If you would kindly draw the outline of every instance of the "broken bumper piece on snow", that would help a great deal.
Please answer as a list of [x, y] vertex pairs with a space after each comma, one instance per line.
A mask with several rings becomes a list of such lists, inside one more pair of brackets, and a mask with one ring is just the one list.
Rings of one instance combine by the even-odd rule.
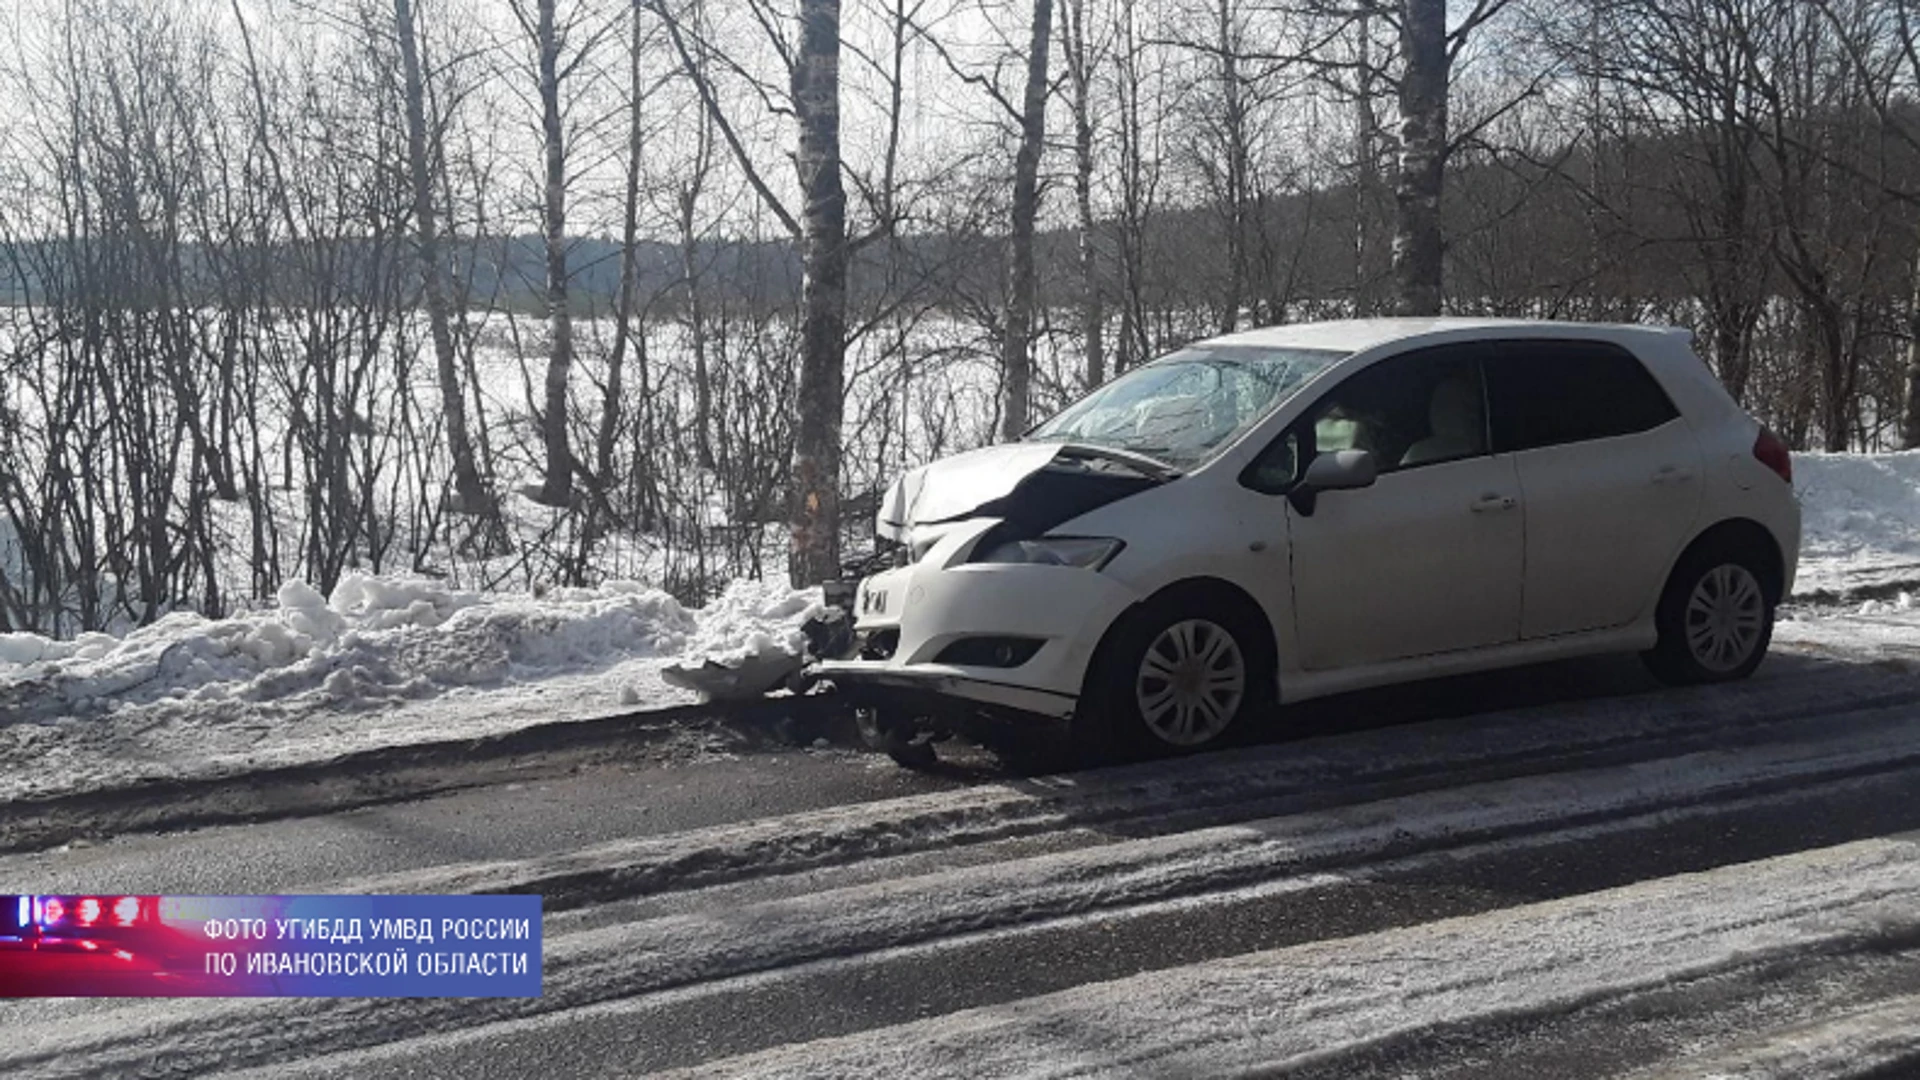
[[769, 651], [723, 660], [707, 659], [696, 665], [677, 663], [668, 665], [661, 670], [661, 678], [671, 685], [700, 693], [706, 701], [717, 702], [752, 700], [788, 687], [801, 672], [805, 662], [805, 658], [782, 651]]

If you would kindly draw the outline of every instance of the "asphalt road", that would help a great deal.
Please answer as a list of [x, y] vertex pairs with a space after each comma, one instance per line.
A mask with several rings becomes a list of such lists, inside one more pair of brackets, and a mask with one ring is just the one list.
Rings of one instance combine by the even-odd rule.
[[[1315, 1054], [1251, 1058], [1304, 1075], [1610, 1076], [1730, 1055], [1765, 1061], [1780, 1029], [1848, 1017], [1859, 1028], [1901, 1027], [1900, 1002], [1920, 989], [1920, 869], [1869, 896], [1823, 894], [1830, 859], [1892, 859], [1920, 833], [1920, 671], [1782, 654], [1744, 686], [1673, 693], [1655, 688], [1630, 660], [1564, 664], [1343, 698], [1287, 713], [1285, 728], [1244, 749], [1179, 762], [1056, 776], [1048, 744], [950, 745], [941, 771], [915, 774], [841, 744], [790, 746], [760, 739], [750, 752], [593, 762], [355, 810], [169, 833], [124, 835], [49, 851], [0, 856], [0, 882], [18, 892], [295, 893], [505, 883], [569, 882], [549, 903], [547, 996], [535, 1002], [329, 1001], [0, 1003], [0, 1071], [11, 1077], [259, 1071], [321, 1076], [606, 1076], [705, 1066], [722, 1075], [992, 1074], [972, 1045], [1029, 1045], [1034, 1066], [1192, 1076], [1193, 1033], [1166, 1028], [1167, 1056], [1127, 1057], [1156, 1036], [1131, 1026], [1146, 1010], [1119, 1005], [1143, 977], [1196, 978], [1256, 954], [1283, 968], [1332, 945], [1336, 956], [1398, 956], [1354, 1007], [1353, 1031], [1315, 1035]], [[1574, 905], [1672, 930], [1675, 971], [1642, 979], [1579, 973], [1632, 941], [1630, 932], [1566, 957], [1521, 950], [1438, 1005], [1417, 990], [1461, 970], [1443, 945], [1484, 935], [1492, 954]], [[1701, 894], [1745, 903], [1740, 882], [1777, 879], [1783, 907], [1708, 926]], [[1256, 1014], [1278, 1030], [1321, 1023], [1314, 996], [1288, 991]], [[1489, 1004], [1471, 998], [1522, 970], [1542, 988]], [[999, 1030], [1057, 1009], [1082, 1019], [1033, 1034]], [[679, 880], [634, 872], [646, 861], [717, 868]], [[1719, 946], [1771, 919], [1771, 937]], [[1884, 1055], [1851, 1054], [1849, 1067], [1882, 1068]], [[1436, 932], [1415, 948], [1395, 935]]]
[[[482, 771], [469, 778], [470, 787], [336, 813], [169, 832], [127, 834], [0, 858], [0, 879], [11, 891], [45, 893], [99, 891], [219, 894], [290, 893], [360, 877], [469, 860], [524, 859], [619, 838], [661, 834], [903, 795], [1047, 774], [1060, 766], [1058, 746], [1047, 731], [994, 733], [989, 747], [966, 741], [945, 744], [939, 769], [914, 773], [856, 747], [850, 726], [805, 729], [790, 746], [775, 738], [734, 739], [737, 751], [714, 753], [697, 750], [630, 761], [588, 759], [558, 774], [496, 780]], [[1297, 739], [1654, 692], [1659, 688], [1629, 657], [1542, 665], [1518, 671], [1451, 679], [1309, 703], [1271, 721], [1252, 741], [1272, 745]], [[1801, 657], [1783, 657], [1768, 677], [1787, 682], [1794, 672], [1820, 666]]]

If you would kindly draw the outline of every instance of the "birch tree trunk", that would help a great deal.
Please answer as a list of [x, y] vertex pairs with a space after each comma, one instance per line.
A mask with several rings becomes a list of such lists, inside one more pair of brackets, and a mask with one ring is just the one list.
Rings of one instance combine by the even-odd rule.
[[1439, 315], [1442, 310], [1443, 243], [1440, 216], [1448, 135], [1447, 97], [1450, 61], [1447, 44], [1446, 0], [1404, 0], [1400, 23], [1400, 43], [1403, 65], [1398, 94], [1400, 134], [1396, 196], [1397, 216], [1393, 250], [1397, 313], [1403, 315]]
[[538, 0], [537, 40], [545, 174], [543, 226], [547, 277], [547, 303], [551, 337], [542, 423], [546, 468], [539, 501], [551, 506], [565, 507], [572, 496], [572, 460], [568, 442], [568, 388], [573, 358], [573, 332], [569, 296], [569, 272], [566, 241], [566, 162], [559, 82], [559, 41], [555, 25], [555, 0]]
[[[638, 273], [638, 243], [641, 174], [644, 167], [644, 132], [642, 120], [643, 87], [641, 58], [644, 42], [642, 8], [636, 3], [631, 9], [628, 59], [627, 141], [622, 193], [620, 267], [613, 338], [596, 437], [593, 480], [603, 509], [607, 508], [613, 478], [615, 449], [621, 420], [625, 360], [632, 340]], [[648, 466], [637, 460], [633, 466], [636, 471]]]
[[1232, 0], [1218, 0], [1215, 11], [1216, 48], [1218, 60], [1222, 110], [1221, 149], [1226, 160], [1219, 211], [1224, 227], [1228, 280], [1227, 293], [1222, 302], [1218, 330], [1221, 334], [1236, 331], [1248, 291], [1247, 213], [1249, 198], [1249, 137], [1244, 89], [1238, 59], [1239, 42]]
[[839, 577], [839, 475], [848, 252], [845, 232], [846, 200], [841, 173], [839, 107], [840, 0], [802, 0], [800, 39], [793, 69], [793, 99], [799, 131], [796, 165], [805, 202], [802, 224], [802, 245], [804, 262], [802, 349], [790, 516], [791, 533], [790, 580], [796, 588]]
[[1025, 432], [1029, 424], [1032, 369], [1029, 351], [1035, 290], [1034, 237], [1038, 206], [1038, 170], [1044, 142], [1052, 0], [1034, 0], [1020, 142], [1016, 157], [1011, 222], [1008, 290], [1002, 356], [1006, 393], [1002, 436], [1012, 440]]
[[436, 373], [446, 417], [458, 510], [491, 517], [494, 503], [481, 480], [474, 457], [461, 388], [440, 253], [438, 227], [433, 199], [433, 174], [428, 151], [429, 134], [425, 106], [425, 88], [419, 54], [412, 0], [394, 0], [395, 23], [402, 66], [407, 132], [408, 171], [412, 197], [416, 247], [420, 262], [423, 296], [436, 358]]
[[1078, 251], [1082, 285], [1082, 331], [1086, 388], [1090, 390], [1105, 381], [1104, 332], [1104, 304], [1099, 280], [1096, 241], [1097, 225], [1092, 208], [1093, 130], [1090, 114], [1090, 90], [1092, 61], [1088, 53], [1085, 0], [1069, 0], [1062, 17], [1064, 45], [1071, 83], [1075, 157], [1075, 194], [1079, 228]]
[[1373, 218], [1381, 185], [1380, 167], [1382, 138], [1374, 93], [1378, 75], [1371, 53], [1371, 20], [1363, 14], [1358, 20], [1356, 33], [1355, 149], [1356, 177], [1353, 189], [1352, 283], [1355, 317], [1373, 315], [1376, 309], [1377, 283], [1373, 269], [1377, 248], [1373, 241]]
[[1904, 378], [1904, 396], [1901, 429], [1903, 449], [1920, 449], [1920, 253], [1917, 252], [1913, 269], [1913, 295], [1908, 317], [1909, 340]]

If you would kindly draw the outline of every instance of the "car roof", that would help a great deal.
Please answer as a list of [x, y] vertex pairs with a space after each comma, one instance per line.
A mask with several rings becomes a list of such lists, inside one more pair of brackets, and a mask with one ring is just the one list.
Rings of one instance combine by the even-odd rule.
[[1692, 336], [1689, 330], [1656, 324], [1612, 324], [1554, 320], [1451, 317], [1386, 317], [1284, 324], [1255, 329], [1209, 339], [1204, 343], [1336, 350], [1353, 353], [1383, 345], [1430, 338], [1439, 341], [1544, 336], [1592, 338], [1619, 342], [1675, 335]]

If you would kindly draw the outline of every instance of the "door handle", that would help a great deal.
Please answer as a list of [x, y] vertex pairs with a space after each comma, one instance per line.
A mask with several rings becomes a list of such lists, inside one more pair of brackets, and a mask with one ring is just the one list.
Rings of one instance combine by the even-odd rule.
[[1651, 478], [1654, 484], [1663, 484], [1684, 482], [1691, 479], [1693, 475], [1692, 470], [1672, 465], [1666, 465], [1658, 469]]
[[1518, 500], [1511, 496], [1489, 493], [1470, 504], [1470, 508], [1473, 512], [1480, 513], [1512, 509], [1518, 504]]

